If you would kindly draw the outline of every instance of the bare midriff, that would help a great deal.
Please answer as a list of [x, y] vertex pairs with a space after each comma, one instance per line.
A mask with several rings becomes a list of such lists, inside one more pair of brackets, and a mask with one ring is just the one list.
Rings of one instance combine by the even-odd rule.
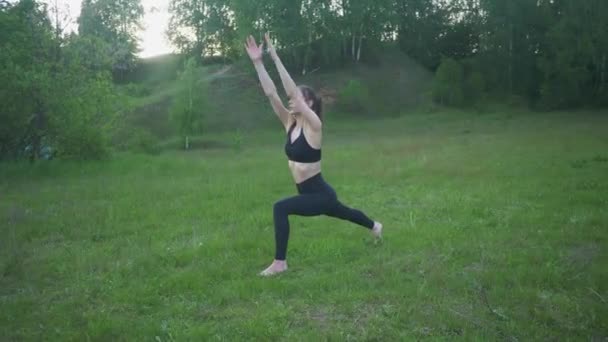
[[289, 167], [291, 171], [294, 181], [299, 184], [316, 175], [321, 172], [321, 161], [316, 162], [312, 163], [303, 163], [292, 161], [288, 161]]

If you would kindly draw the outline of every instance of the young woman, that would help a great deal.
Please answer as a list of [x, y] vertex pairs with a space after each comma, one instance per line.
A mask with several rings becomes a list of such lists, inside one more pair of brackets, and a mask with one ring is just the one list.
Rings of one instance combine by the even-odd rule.
[[266, 33], [265, 38], [269, 53], [277, 68], [284, 88], [289, 98], [289, 109], [285, 108], [278, 94], [275, 86], [264, 67], [262, 59], [263, 51], [263, 41], [259, 46], [251, 35], [244, 46], [254, 65], [265, 94], [269, 98], [272, 108], [282, 123], [287, 133], [285, 152], [289, 160], [288, 164], [297, 188], [299, 195], [280, 200], [274, 204], [274, 217], [276, 252], [273, 263], [259, 274], [266, 276], [282, 272], [287, 270], [286, 256], [289, 234], [288, 215], [311, 216], [325, 215], [353, 222], [369, 229], [376, 238], [381, 238], [382, 224], [371, 220], [361, 211], [347, 207], [340, 202], [333, 188], [321, 178], [322, 102], [312, 89], [306, 86], [296, 86], [278, 56], [269, 37]]

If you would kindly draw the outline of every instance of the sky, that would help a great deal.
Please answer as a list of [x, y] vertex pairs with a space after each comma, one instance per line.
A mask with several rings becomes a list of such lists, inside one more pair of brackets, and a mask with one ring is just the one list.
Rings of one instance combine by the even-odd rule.
[[[140, 39], [140, 47], [142, 51], [138, 55], [143, 58], [174, 52], [173, 49], [165, 36], [165, 32], [168, 26], [169, 18], [169, 0], [141, 0], [144, 8], [145, 14], [142, 21], [143, 29], [138, 35]], [[77, 19], [80, 13], [81, 5], [81, 0], [49, 0], [45, 0], [50, 9], [54, 5], [56, 1], [61, 12], [67, 14], [69, 18], [68, 30], [77, 30]]]

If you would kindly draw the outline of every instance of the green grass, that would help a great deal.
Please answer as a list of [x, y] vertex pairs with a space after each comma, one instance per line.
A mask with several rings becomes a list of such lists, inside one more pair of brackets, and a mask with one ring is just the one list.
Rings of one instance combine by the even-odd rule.
[[0, 335], [3, 340], [147, 341], [256, 340], [412, 340], [416, 339], [511, 340], [602, 340], [608, 337], [608, 119], [606, 113], [499, 114], [436, 113], [383, 121], [349, 122], [330, 118], [326, 125], [323, 173], [345, 203], [362, 210], [385, 224], [385, 242], [375, 245], [364, 229], [330, 218], [291, 218], [292, 230], [288, 254], [290, 270], [281, 276], [265, 280], [255, 275], [273, 259], [272, 203], [295, 192], [281, 148], [285, 136], [279, 131], [244, 135], [243, 149], [221, 148], [184, 153], [168, 151], [157, 156], [124, 154], [103, 162], [53, 162], [34, 165], [0, 164]]

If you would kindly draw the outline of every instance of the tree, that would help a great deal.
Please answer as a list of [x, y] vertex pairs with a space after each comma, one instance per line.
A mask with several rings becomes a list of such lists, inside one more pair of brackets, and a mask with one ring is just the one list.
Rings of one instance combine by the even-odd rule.
[[440, 65], [442, 53], [439, 48], [439, 42], [447, 29], [449, 17], [449, 13], [445, 7], [441, 7], [439, 3], [427, 0], [397, 0], [395, 5], [396, 7], [398, 26], [398, 41], [403, 51], [404, 51], [425, 66], [432, 69], [436, 69]]
[[171, 17], [167, 34], [171, 42], [183, 52], [191, 56], [196, 57], [198, 61], [207, 56], [212, 56], [219, 53], [227, 54], [231, 54], [231, 41], [234, 37], [235, 32], [231, 18], [232, 14], [231, 9], [227, 0], [172, 0], [170, 4], [170, 9]]
[[481, 0], [480, 6], [483, 13], [480, 37], [480, 46], [478, 55], [482, 58], [478, 59], [479, 69], [486, 77], [490, 85], [496, 91], [525, 96], [530, 98], [534, 97], [539, 85], [540, 76], [536, 61], [546, 39], [545, 33], [547, 24], [536, 1], [520, 0], [505, 1], [487, 0]]
[[13, 5], [2, 7], [0, 13], [0, 76], [4, 80], [0, 90], [0, 158], [21, 157], [26, 150], [31, 161], [38, 159], [43, 146], [52, 146], [60, 156], [82, 158], [101, 157], [107, 144], [108, 128], [123, 108], [107, 73], [91, 68], [90, 63], [84, 62], [93, 44], [82, 44], [83, 40], [76, 35], [63, 39], [51, 25], [46, 7], [33, 0], [21, 0]]
[[112, 134], [118, 125], [121, 114], [128, 110], [125, 99], [115, 89], [110, 72], [91, 68], [88, 59], [90, 52], [100, 49], [101, 42], [97, 41], [97, 45], [86, 38], [74, 35], [66, 39], [66, 43], [62, 51], [62, 61], [61, 76], [54, 80], [53, 95], [47, 100], [50, 116], [48, 131], [50, 140], [54, 145], [58, 155], [65, 158], [94, 159], [102, 158], [109, 153], [108, 148]]
[[144, 14], [144, 10], [140, 0], [85, 0], [82, 2], [81, 13], [78, 19], [79, 29], [79, 35], [85, 37], [90, 37], [105, 42], [107, 46], [103, 49], [103, 53], [112, 61], [112, 72], [116, 75], [119, 80], [123, 80], [125, 73], [131, 70], [135, 67], [137, 60], [138, 45], [137, 32], [141, 27], [141, 20]]
[[453, 106], [459, 106], [463, 104], [464, 100], [464, 70], [462, 64], [451, 58], [444, 58], [436, 73], [433, 85], [433, 97], [439, 104]]
[[22, 0], [15, 4], [4, 6], [0, 14], [0, 76], [4, 82], [0, 90], [0, 112], [2, 116], [0, 120], [0, 157], [19, 154], [29, 144], [32, 152], [29, 156], [32, 160], [36, 159], [45, 135], [48, 115], [48, 110], [45, 100], [51, 92], [52, 88], [51, 73], [53, 66], [53, 40], [52, 27], [46, 13], [46, 7], [32, 0]]
[[586, 103], [607, 105], [608, 87], [608, 24], [604, 19], [608, 14], [608, 3], [601, 0], [590, 0], [583, 2], [561, 2], [544, 4], [550, 12], [554, 23], [547, 32], [544, 53], [539, 59], [539, 65], [543, 73], [541, 93], [543, 104], [549, 108], [565, 108], [579, 106]]
[[180, 75], [179, 79], [181, 88], [173, 103], [170, 113], [170, 119], [179, 134], [184, 140], [186, 150], [190, 149], [190, 137], [203, 132], [205, 115], [210, 110], [210, 103], [208, 99], [208, 93], [207, 82], [201, 78], [202, 74], [201, 68], [197, 66], [196, 58], [191, 57], [186, 61], [184, 69]]

